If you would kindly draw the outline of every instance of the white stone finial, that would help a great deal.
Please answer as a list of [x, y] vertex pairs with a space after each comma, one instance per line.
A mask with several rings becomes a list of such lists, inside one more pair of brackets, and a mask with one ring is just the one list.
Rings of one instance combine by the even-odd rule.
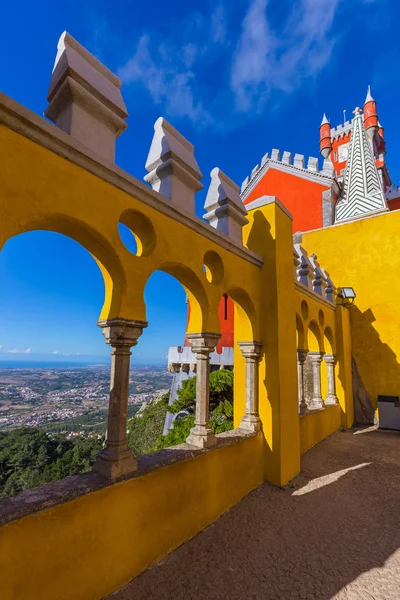
[[49, 104], [44, 114], [61, 129], [66, 132], [100, 156], [108, 161], [113, 162], [115, 157], [115, 145], [116, 139], [127, 127], [125, 120], [128, 115], [126, 107], [121, 94], [121, 80], [109, 70], [70, 35], [65, 31], [61, 36], [58, 43], [58, 50], [54, 66], [47, 99]]
[[291, 164], [291, 152], [287, 151], [284, 151], [283, 154], [282, 159], [282, 163], [285, 164]]
[[195, 213], [195, 192], [200, 190], [204, 187], [200, 182], [202, 175], [195, 157], [193, 145], [161, 116], [156, 122], [154, 126], [155, 131], [145, 166], [148, 173], [144, 179], [158, 192], [169, 199], [176, 208], [182, 209], [193, 214]]
[[211, 225], [221, 232], [227, 235], [235, 242], [242, 244], [242, 227], [249, 221], [246, 217], [247, 213], [239, 194], [239, 187], [218, 168], [214, 168], [211, 172], [211, 182], [208, 191], [204, 207], [207, 212], [204, 217]]
[[371, 89], [370, 85], [368, 85], [366, 98], [364, 104], [364, 105], [369, 102], [374, 100], [371, 94]]
[[261, 161], [261, 166], [263, 166], [265, 164], [269, 157], [269, 152], [266, 152], [262, 158]]
[[324, 112], [321, 124], [321, 126], [325, 124], [330, 124], [330, 122], [327, 117], [325, 113]]

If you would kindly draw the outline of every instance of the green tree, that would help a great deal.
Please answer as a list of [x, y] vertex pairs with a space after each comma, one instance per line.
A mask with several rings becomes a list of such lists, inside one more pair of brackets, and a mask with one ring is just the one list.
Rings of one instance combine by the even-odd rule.
[[[221, 433], [233, 429], [233, 373], [228, 370], [220, 370], [210, 373], [210, 427], [217, 433]], [[194, 424], [194, 414], [196, 395], [196, 376], [183, 381], [181, 388], [177, 392], [178, 398], [167, 410], [175, 414], [186, 410], [189, 414], [181, 418], [175, 418], [172, 429], [164, 436], [162, 436], [158, 439], [154, 448], [156, 450], [179, 444], [184, 443], [190, 431]]]
[[101, 449], [103, 440], [96, 438], [82, 438], [68, 439], [62, 435], [51, 435], [39, 429], [25, 427], [16, 429], [10, 432], [0, 432], [0, 496], [14, 495], [25, 489], [36, 486], [65, 477], [89, 471], [94, 463], [97, 454]]
[[162, 435], [169, 398], [169, 392], [158, 396], [146, 405], [147, 406], [132, 417], [128, 422], [128, 437], [127, 435], [128, 446], [132, 449], [134, 456], [139, 456], [147, 453], [153, 450], [158, 438]]

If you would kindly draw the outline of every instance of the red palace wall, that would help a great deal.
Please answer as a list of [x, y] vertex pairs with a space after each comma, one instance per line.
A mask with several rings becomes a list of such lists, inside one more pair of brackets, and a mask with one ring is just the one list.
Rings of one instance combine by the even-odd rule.
[[246, 199], [244, 203], [246, 204], [264, 195], [273, 195], [277, 197], [293, 216], [293, 232], [308, 231], [322, 227], [322, 192], [328, 189], [328, 187], [272, 168], [270, 168]]
[[[223, 347], [233, 347], [234, 343], [234, 304], [232, 300], [229, 296], [222, 296], [219, 305], [218, 312], [220, 327], [221, 338], [218, 342], [216, 349], [217, 353], [221, 353]], [[188, 302], [188, 313], [187, 326], [190, 318], [190, 305]], [[184, 344], [186, 346], [191, 346], [189, 341], [186, 337]]]

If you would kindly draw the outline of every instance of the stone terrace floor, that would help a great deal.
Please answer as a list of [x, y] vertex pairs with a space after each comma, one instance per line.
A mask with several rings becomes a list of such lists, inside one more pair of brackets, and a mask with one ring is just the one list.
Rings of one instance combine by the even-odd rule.
[[302, 473], [283, 490], [263, 484], [205, 530], [111, 596], [112, 600], [242, 600], [246, 599], [279, 600], [303, 599], [308, 600], [400, 600], [400, 434], [369, 429], [336, 433], [305, 454], [302, 459]]

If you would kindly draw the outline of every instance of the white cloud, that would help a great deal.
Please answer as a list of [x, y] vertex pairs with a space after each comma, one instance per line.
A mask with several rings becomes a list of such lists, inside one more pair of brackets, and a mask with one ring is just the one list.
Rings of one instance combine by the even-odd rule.
[[271, 55], [274, 45], [273, 37], [270, 31], [266, 16], [267, 0], [252, 0], [242, 24], [242, 32], [234, 55], [231, 73], [231, 88], [234, 93], [237, 107], [241, 110], [247, 110], [254, 100], [264, 95], [267, 87], [271, 68]]
[[58, 350], [54, 350], [52, 354], [55, 355], [59, 355], [60, 353], [60, 351]]
[[222, 4], [218, 4], [215, 9], [211, 16], [211, 29], [212, 41], [215, 43], [225, 43], [227, 36], [227, 24], [225, 8]]
[[196, 91], [196, 79], [190, 67], [197, 57], [198, 49], [194, 44], [187, 44], [181, 49], [175, 48], [167, 43], [157, 47], [147, 33], [140, 38], [133, 56], [118, 70], [118, 74], [125, 83], [140, 84], [144, 86], [150, 94], [155, 104], [162, 104], [165, 108], [167, 114], [173, 117], [178, 115], [200, 123], [206, 123], [210, 121], [211, 117], [204, 107]]
[[330, 59], [336, 38], [332, 30], [333, 23], [340, 0], [301, 0], [295, 4], [279, 32], [272, 29], [268, 20], [268, 0], [251, 0], [247, 13], [243, 21], [241, 35], [233, 59], [231, 75], [231, 88], [235, 96], [237, 108], [243, 112], [252, 108], [263, 108], [272, 88], [289, 92], [293, 90], [305, 79], [316, 76], [326, 65]]
[[26, 354], [30, 354], [31, 353], [31, 349], [29, 348], [25, 350], [24, 353]]

